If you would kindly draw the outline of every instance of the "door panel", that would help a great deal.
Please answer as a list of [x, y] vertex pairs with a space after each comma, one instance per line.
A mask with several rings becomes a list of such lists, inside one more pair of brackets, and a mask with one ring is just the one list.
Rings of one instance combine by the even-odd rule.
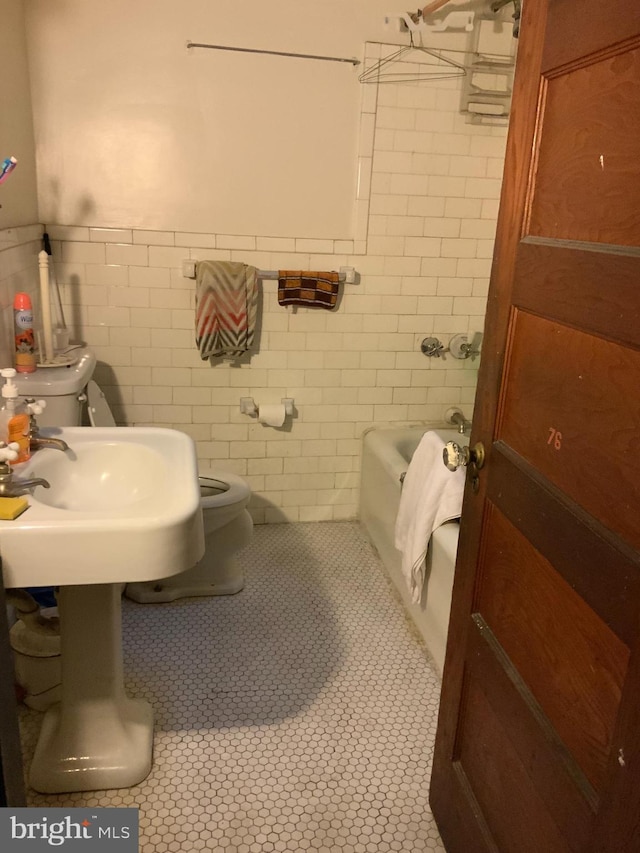
[[[631, 2], [621, 7], [617, 4], [598, 2], [590, 2], [578, 3], [574, 0], [554, 0], [549, 7], [537, 11], [549, 16], [548, 26], [552, 34], [558, 33], [559, 37], [551, 37], [546, 39], [543, 45], [543, 55], [542, 66], [544, 70], [558, 68], [575, 61], [576, 57], [594, 55], [612, 45], [620, 43], [640, 31], [640, 5]], [[535, 3], [539, 8], [543, 4]]]
[[547, 479], [636, 548], [640, 546], [640, 530], [637, 505], [632, 501], [619, 499], [621, 495], [632, 495], [640, 478], [640, 455], [634, 452], [640, 421], [640, 396], [635, 401], [629, 394], [629, 384], [640, 386], [640, 352], [561, 324], [519, 311], [514, 319], [513, 344], [505, 371], [504, 406], [496, 436], [524, 457]]
[[585, 601], [627, 646], [631, 646], [638, 632], [638, 601], [640, 597], [640, 558], [637, 552], [614, 538], [606, 528], [596, 522], [546, 481], [542, 480], [531, 466], [500, 441], [495, 443], [492, 464], [492, 480], [487, 489], [487, 499], [513, 523], [541, 555], [550, 560], [569, 586]]
[[640, 244], [640, 220], [636, 205], [640, 190], [640, 173], [635, 167], [637, 160], [637, 140], [640, 134], [640, 43], [631, 49], [619, 47], [615, 54], [567, 71], [546, 81], [545, 88], [544, 123], [538, 136], [537, 169], [532, 189], [533, 196], [528, 234], [548, 237], [634, 246]]
[[477, 489], [466, 487], [430, 795], [433, 811], [449, 853], [544, 851], [548, 853], [623, 853], [640, 850], [640, 515], [638, 508], [640, 405], [640, 157], [640, 3], [630, 0], [524, 0], [513, 104], [471, 444], [482, 441], [487, 453]]
[[[525, 238], [520, 245], [513, 285], [513, 304], [534, 313], [578, 326], [590, 332], [606, 327], [608, 338], [631, 344], [636, 339], [640, 322], [640, 306], [638, 302], [638, 249], [628, 250], [628, 255], [617, 254], [615, 245], [595, 252], [583, 246], [570, 248], [557, 243], [533, 242], [533, 238]], [[536, 283], [535, 289], [529, 285], [534, 279]]]
[[[463, 714], [460, 725], [458, 753], [460, 764], [475, 795], [489, 829], [501, 851], [512, 853], [538, 853], [542, 850], [570, 851], [534, 784], [521, 757], [516, 750], [498, 716], [486, 695], [484, 685], [471, 670], [465, 684]], [[503, 811], [506, 800], [514, 804], [507, 817]], [[477, 731], [482, 731], [483, 738], [476, 737]], [[535, 808], [530, 807], [535, 800]]]
[[484, 540], [485, 546], [479, 570], [479, 587], [476, 593], [476, 608], [552, 725], [592, 785], [599, 789], [605, 770], [629, 655], [628, 649], [551, 565], [501, 513], [490, 506]]
[[[475, 613], [472, 620], [473, 628], [469, 640], [471, 653], [465, 673], [463, 715], [467, 715], [468, 684], [473, 681], [480, 686], [491, 707], [495, 721], [506, 731], [514, 755], [529, 777], [529, 783], [537, 793], [536, 800], [553, 820], [562, 835], [567, 837], [570, 849], [582, 850], [580, 845], [587, 841], [594, 806], [597, 801], [596, 793], [554, 730], [548, 723], [544, 714], [481, 616]], [[461, 740], [460, 736], [456, 745], [455, 765], [460, 777], [464, 772], [460, 752]], [[498, 803], [493, 824], [497, 824], [499, 815], [505, 812], [505, 799]], [[479, 729], [477, 722], [472, 726], [467, 726], [467, 739], [475, 738]], [[476, 845], [467, 845], [467, 850], [483, 849]], [[480, 795], [485, 800], [493, 794], [488, 791]], [[533, 842], [538, 842], [534, 831]]]

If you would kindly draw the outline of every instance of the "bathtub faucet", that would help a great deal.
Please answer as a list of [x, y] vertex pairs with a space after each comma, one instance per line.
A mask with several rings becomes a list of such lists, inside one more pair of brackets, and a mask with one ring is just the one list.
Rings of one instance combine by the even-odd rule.
[[466, 420], [463, 413], [459, 408], [453, 407], [446, 412], [445, 417], [446, 422], [458, 427], [458, 431], [461, 435], [465, 433], [467, 429], [471, 426], [470, 422]]

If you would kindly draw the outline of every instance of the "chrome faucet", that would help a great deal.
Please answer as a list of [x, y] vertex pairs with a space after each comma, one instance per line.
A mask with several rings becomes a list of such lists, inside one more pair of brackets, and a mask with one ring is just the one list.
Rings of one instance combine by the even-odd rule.
[[466, 422], [463, 415], [460, 413], [454, 413], [451, 418], [452, 424], [458, 427], [458, 432], [463, 435], [465, 431]]
[[40, 478], [35, 478], [20, 480], [13, 480], [13, 472], [9, 463], [17, 458], [17, 444], [13, 443], [8, 445], [1, 444], [0, 449], [0, 497], [16, 497], [25, 494], [33, 488], [40, 485], [46, 488], [50, 488], [50, 484], [47, 480]]
[[69, 447], [65, 440], [41, 436], [40, 437], [38, 425], [36, 421], [35, 415], [41, 413], [46, 405], [45, 401], [39, 400], [37, 401], [33, 398], [28, 398], [25, 402], [30, 413], [30, 431], [29, 435], [30, 441], [30, 450], [35, 452], [36, 450], [47, 447], [60, 450], [64, 452], [68, 450]]
[[451, 407], [445, 414], [445, 421], [457, 427], [460, 434], [463, 435], [470, 426], [470, 422], [466, 420], [462, 411], [456, 407]]
[[39, 449], [48, 447], [61, 450], [63, 452], [68, 450], [69, 446], [64, 440], [60, 439], [46, 437], [42, 437], [37, 434], [30, 437], [30, 447], [31, 451], [35, 451]]

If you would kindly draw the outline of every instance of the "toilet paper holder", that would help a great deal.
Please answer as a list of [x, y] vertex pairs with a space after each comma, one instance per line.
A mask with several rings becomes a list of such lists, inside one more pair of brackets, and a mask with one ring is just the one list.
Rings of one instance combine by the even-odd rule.
[[[252, 397], [242, 397], [240, 400], [240, 413], [253, 417], [258, 417], [259, 413], [259, 406], [257, 405]], [[281, 402], [285, 408], [285, 412], [287, 416], [292, 416], [294, 412], [294, 398], [281, 398]]]

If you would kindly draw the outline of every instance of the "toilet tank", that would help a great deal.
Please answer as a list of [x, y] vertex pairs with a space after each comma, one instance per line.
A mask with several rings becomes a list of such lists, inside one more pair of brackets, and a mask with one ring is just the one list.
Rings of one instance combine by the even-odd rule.
[[76, 363], [67, 366], [39, 367], [32, 374], [17, 374], [15, 379], [20, 397], [29, 397], [45, 400], [47, 405], [43, 412], [37, 416], [38, 426], [82, 426], [82, 418], [86, 395], [85, 389], [93, 374], [96, 362], [95, 355], [87, 348], [80, 348], [71, 352], [78, 355]]

